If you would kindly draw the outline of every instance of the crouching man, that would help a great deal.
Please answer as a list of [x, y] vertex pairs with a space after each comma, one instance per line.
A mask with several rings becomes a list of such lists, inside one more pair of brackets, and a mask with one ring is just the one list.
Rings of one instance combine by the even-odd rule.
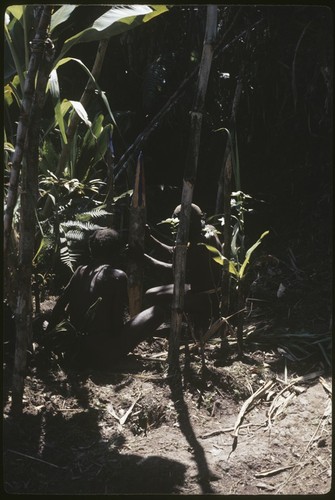
[[118, 232], [111, 229], [98, 230], [90, 237], [89, 244], [92, 260], [90, 264], [78, 267], [54, 307], [46, 332], [50, 331], [62, 320], [68, 316], [71, 323], [78, 333], [77, 352], [75, 352], [76, 365], [84, 367], [111, 368], [137, 346], [142, 341], [152, 336], [157, 328], [164, 321], [164, 310], [159, 306], [149, 307], [127, 322], [128, 301], [127, 276], [125, 272], [117, 268], [120, 252], [120, 241]]

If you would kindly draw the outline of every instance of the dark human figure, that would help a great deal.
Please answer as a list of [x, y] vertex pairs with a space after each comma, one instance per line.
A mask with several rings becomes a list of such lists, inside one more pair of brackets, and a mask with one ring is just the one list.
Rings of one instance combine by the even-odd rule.
[[119, 261], [120, 247], [119, 233], [111, 229], [98, 230], [90, 237], [89, 244], [92, 260], [90, 264], [78, 267], [55, 305], [47, 328], [47, 332], [51, 330], [63, 319], [68, 315], [71, 323], [79, 334], [77, 358], [79, 357], [84, 366], [110, 367], [129, 353], [142, 341], [152, 336], [157, 327], [161, 324], [164, 318], [164, 312], [162, 308], [156, 305], [143, 311], [130, 320], [126, 322], [128, 305], [127, 274], [120, 269], [116, 268], [115, 263]]
[[[206, 248], [205, 244], [208, 244], [221, 250], [221, 243], [214, 232], [209, 239], [204, 236], [203, 229], [204, 224], [202, 210], [196, 205], [192, 203], [189, 233], [189, 241], [186, 260], [186, 277], [184, 307], [185, 312], [191, 314], [198, 325], [202, 324], [205, 325], [209, 318], [218, 316], [220, 286], [222, 271], [222, 267], [213, 260], [211, 252]], [[171, 303], [174, 285], [170, 283], [161, 285], [147, 290], [145, 297], [146, 303], [151, 305], [154, 304], [166, 305]], [[146, 255], [146, 260], [151, 267], [155, 270], [156, 274], [170, 272], [171, 281], [173, 281], [173, 263], [167, 263]], [[173, 247], [164, 244], [155, 238], [151, 236], [151, 240], [157, 247], [166, 252], [167, 257], [173, 260]], [[181, 208], [181, 204], [174, 210], [173, 217], [179, 218]]]

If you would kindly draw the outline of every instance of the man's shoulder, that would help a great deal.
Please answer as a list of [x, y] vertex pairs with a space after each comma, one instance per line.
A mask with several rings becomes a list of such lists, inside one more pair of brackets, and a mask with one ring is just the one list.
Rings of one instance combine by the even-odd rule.
[[113, 266], [106, 264], [107, 265], [103, 265], [98, 268], [99, 278], [103, 280], [113, 279], [114, 280], [127, 280], [127, 276], [125, 272], [123, 270], [115, 268]]

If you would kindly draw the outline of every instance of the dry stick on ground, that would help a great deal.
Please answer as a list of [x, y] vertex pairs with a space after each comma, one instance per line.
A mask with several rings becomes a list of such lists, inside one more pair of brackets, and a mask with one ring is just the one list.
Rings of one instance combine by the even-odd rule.
[[239, 429], [242, 422], [245, 414], [252, 404], [266, 393], [274, 384], [273, 380], [269, 380], [263, 384], [255, 393], [246, 400], [242, 406], [238, 416], [234, 427], [234, 431], [233, 435], [234, 439], [231, 452], [229, 454], [228, 459], [232, 452], [236, 450]]
[[[80, 119], [79, 115], [74, 111], [70, 123], [66, 132], [67, 140], [67, 144], [64, 143], [62, 149], [57, 166], [55, 174], [57, 177], [63, 172], [69, 157], [71, 147], [71, 143], [73, 139], [79, 123]], [[104, 60], [109, 40], [107, 38], [100, 41], [94, 63], [91, 73], [95, 80], [99, 78]], [[95, 86], [91, 78], [89, 78], [84, 91], [80, 99], [82, 106], [86, 109], [91, 100]], [[42, 214], [42, 218], [47, 218], [50, 212], [52, 205], [51, 197], [48, 197], [45, 204]]]
[[[235, 431], [235, 427], [227, 427], [229, 428], [224, 428], [213, 431], [210, 432], [199, 436], [201, 439], [205, 439], [219, 435], [223, 433]], [[246, 424], [242, 424], [238, 427], [241, 429], [242, 428], [248, 428], [252, 426], [259, 428], [264, 427], [268, 424], [265, 422], [261, 424], [252, 424], [250, 423]]]
[[31, 286], [32, 272], [32, 264], [34, 252], [36, 219], [35, 217], [38, 194], [38, 170], [40, 122], [44, 105], [46, 88], [53, 61], [54, 51], [52, 43], [46, 36], [51, 17], [51, 7], [45, 5], [40, 19], [38, 34], [33, 43], [33, 50], [41, 53], [35, 92], [30, 112], [25, 148], [26, 146], [25, 159], [22, 171], [22, 184], [20, 218], [20, 229], [18, 275], [20, 279], [20, 285], [18, 289], [17, 305], [15, 313], [16, 329], [16, 338], [12, 394], [12, 412], [19, 415], [22, 411], [22, 401], [24, 386], [24, 380], [26, 368], [27, 350], [32, 338], [32, 290]]
[[257, 478], [264, 477], [272, 476], [292, 468], [296, 466], [294, 465], [286, 465], [288, 466], [283, 466], [278, 468], [265, 471], [259, 473], [255, 473], [255, 477]]
[[206, 29], [201, 61], [200, 65], [196, 95], [195, 100], [191, 113], [190, 136], [188, 153], [184, 175], [181, 205], [180, 223], [178, 228], [175, 251], [174, 274], [174, 288], [171, 312], [171, 329], [169, 339], [169, 374], [177, 384], [180, 380], [179, 351], [184, 302], [185, 273], [187, 248], [193, 191], [196, 178], [200, 145], [200, 141], [202, 121], [202, 115], [212, 61], [213, 53], [213, 43], [216, 37], [217, 25], [217, 6], [209, 5], [207, 11]]
[[59, 466], [50, 462], [48, 462], [39, 458], [19, 452], [15, 450], [8, 449], [7, 451], [14, 454], [18, 455], [22, 457], [42, 463], [58, 469], [64, 469], [64, 470], [68, 467], [65, 467]]

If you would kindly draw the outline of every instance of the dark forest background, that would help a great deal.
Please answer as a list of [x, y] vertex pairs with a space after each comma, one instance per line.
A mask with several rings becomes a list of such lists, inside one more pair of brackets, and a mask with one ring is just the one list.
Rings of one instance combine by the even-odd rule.
[[[333, 25], [332, 12], [329, 8], [320, 6], [228, 6], [219, 8], [219, 37], [229, 30], [226, 43], [236, 40], [214, 59], [207, 93], [198, 176], [195, 188], [194, 199], [209, 216], [215, 212], [217, 188], [226, 142], [225, 134], [215, 131], [222, 127], [229, 127], [232, 103], [237, 82], [241, 80], [243, 86], [236, 119], [242, 190], [255, 198], [253, 213], [247, 217], [246, 229], [251, 241], [263, 230], [272, 228], [283, 237], [296, 240], [306, 250], [305, 244], [313, 244], [315, 253], [327, 250], [331, 240], [332, 134], [332, 69]], [[205, 26], [205, 6], [193, 7], [174, 7], [149, 23], [110, 40], [100, 80], [101, 87], [105, 91], [122, 133], [122, 138], [115, 134], [115, 154], [119, 158], [200, 60]], [[182, 97], [158, 125], [143, 147], [148, 197], [148, 219], [155, 223], [168, 216], [179, 201], [189, 136], [189, 117], [196, 81], [195, 77]], [[77, 84], [84, 77], [79, 68], [71, 68], [71, 72], [64, 66], [61, 91], [70, 99], [79, 99], [82, 85]], [[95, 44], [78, 44], [71, 54], [83, 60], [88, 67], [92, 66], [96, 49]], [[86, 7], [82, 7], [76, 18], [76, 23], [87, 23]], [[96, 7], [91, 12], [96, 16]]]
[[[217, 212], [217, 190], [228, 136], [218, 129], [226, 127], [236, 134], [242, 191], [252, 196], [251, 211], [245, 214], [246, 237], [250, 244], [267, 228], [272, 233], [265, 243], [275, 254], [288, 245], [300, 261], [321, 259], [331, 253], [332, 175], [332, 130], [333, 12], [329, 7], [304, 5], [290, 6], [257, 5], [240, 7], [230, 5], [219, 7], [218, 24], [218, 47], [213, 60], [205, 106], [198, 171], [193, 200], [209, 217]], [[118, 127], [113, 127], [113, 144], [116, 164], [184, 80], [200, 63], [206, 17], [206, 6], [186, 6], [173, 6], [157, 17], [110, 39], [98, 83], [107, 98]], [[147, 189], [147, 215], [149, 223], [154, 224], [169, 216], [179, 201], [189, 139], [189, 121], [196, 84], [196, 75], [166, 114], [158, 120], [153, 131], [139, 146], [143, 152]], [[65, 40], [94, 22], [108, 6], [78, 6], [53, 35], [57, 57]], [[88, 79], [80, 66], [72, 63], [58, 67], [60, 99], [79, 100]], [[106, 161], [97, 162], [87, 175], [84, 154], [80, 156], [80, 141], [78, 145], [76, 170], [79, 181], [94, 179], [106, 180]], [[66, 55], [82, 61], [88, 68], [92, 68], [99, 41], [75, 44]], [[4, 116], [7, 141], [14, 146], [20, 107], [13, 105], [5, 108]], [[55, 210], [65, 206], [70, 199], [76, 203], [76, 213], [91, 209], [84, 194], [78, 190], [61, 196], [55, 206]], [[136, 154], [115, 183], [115, 194], [119, 195], [133, 187], [132, 173], [136, 162]], [[96, 94], [86, 110], [90, 121], [101, 112], [104, 126], [111, 122], [100, 95]], [[54, 115], [53, 101], [48, 94], [42, 118], [42, 138], [50, 134], [50, 121]], [[235, 90], [239, 83], [242, 89], [233, 125], [231, 118]], [[5, 45], [5, 86], [16, 72], [8, 70], [9, 50]], [[46, 172], [47, 146], [42, 146], [42, 169], [39, 180], [45, 182]], [[56, 158], [59, 154], [59, 132], [51, 132], [51, 140]], [[49, 219], [39, 220], [45, 229], [56, 228], [48, 213]], [[42, 212], [46, 197], [41, 196], [37, 208]], [[86, 131], [81, 124], [78, 136], [82, 138]], [[94, 194], [96, 206], [104, 198]], [[68, 212], [64, 216], [63, 222], [74, 215]], [[50, 246], [45, 245], [46, 256], [50, 256]], [[17, 28], [16, 44], [22, 35]], [[62, 177], [72, 179], [68, 170]]]

